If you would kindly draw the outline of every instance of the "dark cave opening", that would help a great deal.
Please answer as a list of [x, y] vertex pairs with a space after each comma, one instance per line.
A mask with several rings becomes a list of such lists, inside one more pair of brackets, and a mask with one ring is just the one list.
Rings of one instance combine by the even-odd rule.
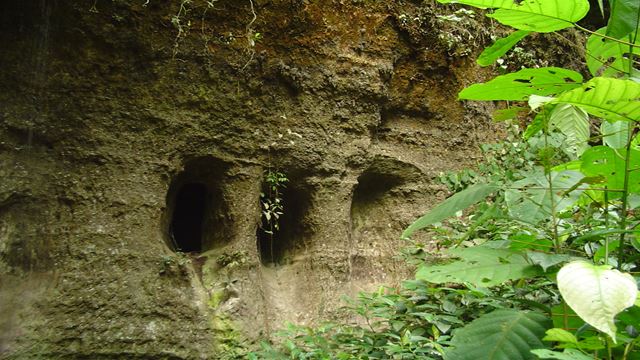
[[217, 247], [226, 245], [233, 237], [232, 223], [226, 196], [226, 172], [229, 165], [218, 159], [211, 157], [199, 157], [185, 162], [184, 170], [174, 176], [169, 187], [166, 199], [166, 210], [163, 216], [163, 224], [166, 244], [174, 251], [202, 253]]
[[[279, 216], [278, 223], [278, 229], [270, 225], [266, 219], [263, 212], [260, 225], [257, 230], [257, 245], [262, 264], [266, 266], [272, 266], [283, 265], [292, 262], [294, 255], [305, 247], [305, 240], [310, 234], [312, 230], [308, 217], [309, 210], [311, 205], [311, 194], [309, 190], [292, 184], [282, 191], [281, 198], [283, 206], [282, 215]], [[263, 205], [261, 200], [261, 209], [264, 209]]]
[[185, 252], [201, 252], [203, 241], [203, 231], [205, 215], [207, 208], [207, 187], [201, 183], [187, 183], [181, 186], [176, 196], [171, 225], [171, 234], [173, 237], [174, 246], [180, 251]]

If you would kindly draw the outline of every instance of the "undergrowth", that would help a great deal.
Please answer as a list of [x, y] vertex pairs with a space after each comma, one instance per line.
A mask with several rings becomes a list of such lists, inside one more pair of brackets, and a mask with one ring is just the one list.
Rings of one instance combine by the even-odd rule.
[[[572, 70], [554, 67], [525, 68], [464, 89], [458, 96], [462, 100], [506, 102], [509, 106], [495, 114], [498, 121], [527, 118], [527, 126], [515, 130], [503, 144], [484, 145], [485, 162], [476, 169], [440, 176], [455, 194], [410, 225], [402, 235], [410, 244], [405, 252], [408, 261], [419, 265], [415, 278], [404, 282], [400, 288], [384, 288], [350, 302], [347, 308], [352, 321], [309, 327], [288, 325], [275, 343], [263, 342], [262, 349], [248, 356], [253, 359], [448, 359], [452, 360], [513, 359], [640, 359], [640, 303], [637, 298], [640, 260], [640, 216], [640, 138], [637, 134], [640, 117], [640, 81], [638, 72], [640, 4], [637, 0], [611, 0], [607, 27], [594, 32], [576, 25], [589, 11], [588, 0], [530, 0], [520, 1], [480, 0], [457, 0], [461, 4], [490, 9], [488, 16], [515, 30], [483, 51], [477, 63], [499, 69], [505, 55], [522, 40], [534, 32], [551, 33], [574, 27], [588, 34], [585, 61], [590, 79]], [[425, 228], [435, 230], [441, 252], [433, 256], [423, 244], [411, 242], [411, 235]]]

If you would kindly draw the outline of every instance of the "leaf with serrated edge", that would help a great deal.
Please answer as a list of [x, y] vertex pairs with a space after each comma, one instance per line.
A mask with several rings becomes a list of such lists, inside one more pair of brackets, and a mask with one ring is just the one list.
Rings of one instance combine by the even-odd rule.
[[636, 282], [631, 275], [614, 270], [610, 266], [604, 265], [597, 266], [584, 261], [575, 261], [562, 267], [557, 276], [558, 288], [566, 303], [587, 323], [610, 336], [616, 343], [616, 327], [614, 321], [615, 316], [627, 308], [633, 306], [637, 298], [638, 290]]

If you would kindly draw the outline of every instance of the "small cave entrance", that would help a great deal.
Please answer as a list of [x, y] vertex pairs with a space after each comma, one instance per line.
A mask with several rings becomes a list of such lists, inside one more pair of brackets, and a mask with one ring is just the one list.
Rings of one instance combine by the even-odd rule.
[[167, 243], [173, 250], [188, 253], [200, 253], [225, 244], [230, 237], [230, 220], [228, 216], [228, 209], [224, 195], [224, 176], [227, 166], [218, 159], [206, 157], [185, 162], [184, 170], [174, 177], [167, 195], [167, 208], [164, 221]]
[[207, 186], [201, 183], [186, 183], [180, 188], [176, 196], [175, 204], [171, 224], [172, 234], [174, 242], [174, 246], [180, 251], [185, 252], [202, 252], [203, 223], [204, 222], [207, 198]]
[[[266, 216], [265, 207], [265, 197], [261, 197], [260, 204], [262, 213], [260, 223], [257, 230], [257, 246], [262, 264], [266, 266], [276, 266], [291, 263], [296, 253], [303, 251], [306, 244], [306, 239], [311, 235], [312, 229], [308, 216], [312, 198], [310, 188], [295, 182], [289, 182], [281, 191], [278, 197], [282, 207], [277, 219], [278, 226], [276, 227], [272, 216]], [[263, 194], [269, 194], [267, 183], [263, 187]], [[271, 202], [276, 202], [276, 199], [272, 197]]]

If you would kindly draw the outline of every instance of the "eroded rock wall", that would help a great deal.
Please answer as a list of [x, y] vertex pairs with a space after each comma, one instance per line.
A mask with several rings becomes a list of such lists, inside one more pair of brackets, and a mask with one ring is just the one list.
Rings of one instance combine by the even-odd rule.
[[[151, 0], [41, 0], [29, 2], [0, 3], [0, 230], [0, 357], [15, 359], [42, 358], [154, 358], [188, 359], [232, 357], [234, 348], [271, 333], [285, 321], [308, 323], [335, 316], [342, 294], [353, 295], [383, 283], [395, 284], [411, 270], [394, 256], [401, 245], [400, 231], [442, 197], [444, 190], [433, 181], [439, 172], [474, 164], [478, 144], [496, 136], [485, 109], [456, 102], [456, 93], [465, 85], [487, 77], [467, 56], [489, 40], [484, 26], [462, 27], [438, 19], [436, 15], [452, 10], [422, 1], [255, 0], [183, 1]], [[206, 194], [201, 251], [186, 255], [177, 252], [172, 226], [181, 185], [199, 183]], [[265, 169], [270, 169], [282, 171], [289, 180], [283, 194], [285, 201], [277, 265], [258, 240]]]

